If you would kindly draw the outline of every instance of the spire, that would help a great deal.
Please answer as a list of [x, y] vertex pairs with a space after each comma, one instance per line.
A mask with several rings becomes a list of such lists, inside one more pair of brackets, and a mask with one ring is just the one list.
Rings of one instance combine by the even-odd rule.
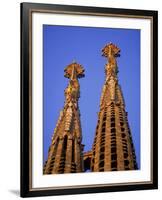
[[118, 79], [117, 75], [118, 71], [116, 58], [120, 55], [120, 49], [115, 45], [109, 42], [102, 50], [102, 55], [106, 57], [108, 61], [105, 68], [106, 79], [103, 88], [101, 96], [100, 105], [100, 111], [98, 114], [98, 121], [96, 129], [96, 132], [92, 149], [91, 170], [96, 172], [101, 171], [131, 170], [137, 169], [136, 157], [132, 138], [131, 133], [129, 126], [127, 117], [127, 113], [125, 110], [124, 98], [123, 97], [120, 85], [118, 83]]
[[63, 109], [62, 109], [52, 137], [52, 141], [49, 149], [48, 158], [44, 166], [44, 174], [67, 173], [83, 172], [83, 162], [82, 133], [80, 119], [80, 114], [79, 110], [78, 101], [80, 94], [80, 88], [78, 78], [84, 77], [84, 71], [83, 67], [79, 64], [75, 62], [73, 62], [65, 68], [64, 72], [65, 72], [64, 76], [70, 80], [67, 87], [65, 90], [65, 103]]

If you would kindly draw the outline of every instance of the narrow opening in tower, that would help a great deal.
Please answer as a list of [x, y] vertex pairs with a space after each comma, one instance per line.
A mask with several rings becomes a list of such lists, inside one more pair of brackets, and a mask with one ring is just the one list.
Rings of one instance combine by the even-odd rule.
[[103, 121], [106, 121], [106, 116], [104, 116], [103, 119]]
[[104, 167], [104, 160], [102, 160], [101, 162], [100, 160], [99, 166], [100, 168]]
[[111, 149], [111, 153], [116, 153], [116, 147], [112, 147]]
[[117, 166], [117, 161], [112, 161], [111, 164], [111, 168], [114, 169], [115, 168], [116, 170]]
[[115, 127], [115, 123], [111, 123], [111, 127]]
[[111, 160], [113, 161], [117, 160], [117, 154], [116, 153], [111, 155]]
[[115, 118], [113, 117], [111, 117], [111, 122], [115, 122]]
[[115, 133], [116, 131], [116, 129], [115, 128], [111, 128], [111, 133]]
[[104, 160], [104, 154], [103, 152], [100, 156], [100, 160]]

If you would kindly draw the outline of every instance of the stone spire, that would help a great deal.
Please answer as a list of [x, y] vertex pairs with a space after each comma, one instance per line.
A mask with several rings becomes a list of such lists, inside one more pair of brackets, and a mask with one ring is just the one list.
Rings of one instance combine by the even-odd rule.
[[108, 62], [105, 67], [105, 81], [102, 92], [100, 102], [100, 111], [98, 114], [98, 119], [94, 141], [92, 149], [91, 170], [96, 172], [99, 171], [107, 171], [126, 170], [130, 170], [137, 169], [137, 166], [135, 152], [131, 134], [127, 118], [127, 113], [125, 110], [125, 105], [123, 95], [120, 87], [118, 83], [118, 79], [117, 75], [118, 71], [117, 60], [116, 58], [120, 56], [120, 49], [115, 45], [109, 42], [102, 50], [102, 55], [106, 57]]
[[80, 96], [80, 88], [78, 78], [84, 77], [84, 71], [83, 67], [79, 64], [75, 62], [67, 66], [64, 71], [65, 72], [64, 76], [69, 79], [69, 83], [65, 91], [65, 101], [63, 110], [61, 110], [60, 115], [53, 134], [52, 138], [52, 142], [49, 148], [48, 158], [44, 166], [44, 174], [64, 173], [68, 173], [83, 172], [83, 155], [82, 150], [83, 152], [82, 137], [82, 133], [80, 121], [80, 114], [78, 104], [78, 100]]

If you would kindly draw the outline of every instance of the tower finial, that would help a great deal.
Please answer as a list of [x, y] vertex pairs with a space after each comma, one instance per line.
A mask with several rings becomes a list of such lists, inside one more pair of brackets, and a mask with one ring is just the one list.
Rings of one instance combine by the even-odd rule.
[[73, 62], [64, 69], [65, 74], [64, 75], [65, 77], [70, 79], [68, 86], [65, 90], [66, 103], [67, 102], [73, 101], [77, 102], [77, 101], [80, 96], [80, 88], [78, 78], [84, 77], [84, 69], [81, 65], [76, 62], [75, 63]]
[[119, 57], [120, 55], [120, 50], [115, 44], [111, 43], [107, 44], [102, 50], [102, 56], [103, 56], [107, 57], [108, 61], [108, 64], [107, 62], [105, 70], [107, 77], [110, 77], [112, 74], [115, 75], [119, 72], [118, 71], [116, 57]]
[[84, 77], [84, 70], [82, 66], [83, 65], [78, 64], [78, 63], [73, 61], [73, 62], [64, 69], [65, 74], [63, 75], [67, 78], [72, 79], [80, 78]]
[[114, 44], [110, 42], [110, 43], [105, 46], [102, 50], [102, 56], [108, 57], [109, 58], [111, 56], [116, 57], [120, 56], [120, 49]]

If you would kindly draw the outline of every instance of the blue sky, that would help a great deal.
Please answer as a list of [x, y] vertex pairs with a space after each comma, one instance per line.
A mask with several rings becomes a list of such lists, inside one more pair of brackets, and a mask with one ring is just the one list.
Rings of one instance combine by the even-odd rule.
[[51, 139], [60, 111], [63, 107], [64, 103], [64, 89], [67, 87], [68, 79], [64, 77], [64, 68], [74, 60], [83, 65], [85, 72], [85, 77], [80, 79], [79, 78], [81, 92], [79, 104], [81, 115], [81, 120], [83, 140], [82, 143], [85, 144], [85, 152], [91, 149], [97, 123], [97, 113], [99, 110], [99, 105], [101, 93], [105, 78], [104, 69], [106, 62], [106, 58], [101, 56], [101, 50], [107, 43], [111, 42], [117, 45], [121, 50], [121, 56], [117, 58], [119, 73], [118, 72], [119, 83], [121, 86], [123, 92], [126, 105], [126, 110], [128, 113], [128, 119], [132, 134], [136, 152], [138, 166], [140, 166], [140, 30], [130, 29], [99, 28], [85, 27], [59, 26], [43, 25], [43, 132], [44, 130], [43, 139], [43, 148], [44, 156], [43, 154], [44, 162], [47, 158], [49, 145], [51, 144]]

